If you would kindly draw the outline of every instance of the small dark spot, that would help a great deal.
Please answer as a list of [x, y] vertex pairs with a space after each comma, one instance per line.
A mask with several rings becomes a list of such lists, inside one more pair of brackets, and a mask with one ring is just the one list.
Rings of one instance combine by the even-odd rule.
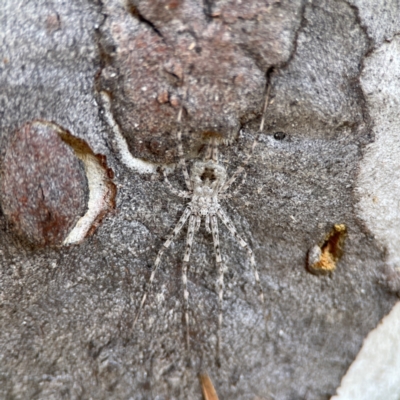
[[214, 182], [216, 179], [214, 172], [214, 169], [206, 168], [205, 168], [203, 173], [200, 178], [203, 182], [207, 179], [212, 182]]
[[273, 136], [275, 140], [281, 140], [285, 139], [286, 135], [284, 132], [275, 132]]
[[197, 54], [201, 54], [202, 50], [201, 46], [197, 46], [196, 45], [195, 50]]

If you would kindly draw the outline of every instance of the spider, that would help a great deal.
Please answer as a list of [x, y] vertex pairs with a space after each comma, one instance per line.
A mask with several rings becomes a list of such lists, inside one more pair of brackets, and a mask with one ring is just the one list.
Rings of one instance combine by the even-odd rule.
[[[238, 233], [234, 225], [220, 204], [220, 200], [234, 197], [245, 181], [246, 174], [244, 174], [242, 182], [233, 193], [227, 193], [227, 191], [244, 170], [251, 157], [257, 142], [257, 138], [253, 143], [251, 150], [242, 164], [229, 179], [225, 167], [218, 161], [218, 144], [216, 138], [212, 138], [208, 146], [203, 160], [194, 162], [189, 174], [184, 156], [181, 138], [181, 129], [178, 129], [177, 142], [179, 161], [178, 165], [182, 170], [187, 190], [179, 190], [173, 187], [163, 169], [164, 179], [168, 187], [173, 194], [179, 197], [190, 199], [178, 222], [160, 249], [155, 260], [153, 269], [135, 319], [133, 325], [136, 324], [151, 287], [163, 255], [188, 221], [188, 226], [185, 251], [183, 259], [182, 274], [184, 305], [184, 317], [186, 328], [186, 345], [188, 352], [190, 347], [189, 330], [189, 320], [188, 305], [189, 293], [187, 289], [187, 273], [191, 251], [195, 233], [199, 230], [202, 218], [204, 219], [206, 232], [212, 233], [216, 262], [219, 273], [219, 277], [217, 283], [219, 308], [217, 338], [217, 360], [219, 360], [221, 345], [221, 331], [223, 319], [222, 309], [224, 282], [224, 267], [220, 249], [220, 245], [218, 225], [219, 218], [222, 222], [239, 243], [247, 252], [258, 289], [260, 301], [264, 306], [264, 297], [257, 270], [253, 251]], [[268, 102], [270, 85], [268, 86], [263, 109], [259, 132], [263, 130], [265, 117], [265, 113]], [[177, 121], [180, 126], [182, 114], [182, 107], [178, 114]]]

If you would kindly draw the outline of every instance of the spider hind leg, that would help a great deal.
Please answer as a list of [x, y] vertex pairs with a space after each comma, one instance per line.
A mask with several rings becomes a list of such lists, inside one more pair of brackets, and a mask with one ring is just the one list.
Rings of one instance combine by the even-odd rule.
[[183, 298], [184, 296], [184, 316], [186, 328], [186, 344], [188, 355], [190, 351], [189, 319], [189, 293], [187, 287], [187, 273], [191, 251], [193, 243], [194, 235], [196, 228], [196, 216], [191, 213], [189, 220], [185, 251], [184, 256], [182, 268]]
[[218, 319], [217, 342], [217, 357], [216, 355], [217, 364], [220, 365], [220, 356], [221, 354], [222, 336], [223, 310], [223, 303], [224, 281], [224, 268], [220, 248], [219, 236], [217, 219], [216, 215], [211, 215], [211, 224], [213, 239], [216, 262], [219, 273], [219, 277], [217, 282], [218, 286], [218, 294], [219, 310]]
[[184, 157], [182, 142], [181, 118], [182, 117], [183, 107], [182, 107], [179, 112], [178, 114], [177, 121], [179, 125], [179, 128], [177, 132], [177, 147], [179, 159], [179, 161], [178, 165], [182, 170], [187, 188], [191, 192], [193, 188], [192, 185], [186, 164], [186, 161]]
[[250, 262], [250, 263], [258, 290], [259, 298], [261, 303], [264, 309], [264, 295], [260, 281], [258, 272], [255, 261], [254, 254], [249, 246], [238, 233], [235, 227], [229, 218], [224, 211], [220, 208], [217, 213], [217, 214], [230, 232], [235, 238], [238, 242], [242, 248], [246, 249]]
[[241, 174], [252, 157], [255, 149], [258, 143], [258, 138], [264, 128], [266, 108], [268, 107], [270, 94], [271, 85], [268, 85], [265, 96], [263, 108], [262, 112], [262, 116], [259, 129], [259, 132], [254, 140], [250, 150], [242, 163], [227, 181], [221, 189], [221, 193], [224, 193], [236, 180]]
[[189, 207], [185, 209], [185, 210], [172, 232], [168, 236], [166, 240], [159, 251], [155, 260], [154, 265], [152, 272], [145, 289], [145, 292], [140, 303], [136, 316], [133, 323], [133, 327], [135, 326], [140, 315], [142, 309], [145, 303], [147, 296], [151, 289], [152, 284], [159, 266], [161, 262], [162, 256], [166, 249], [168, 249], [172, 242], [179, 233], [183, 227], [190, 215], [191, 211]]

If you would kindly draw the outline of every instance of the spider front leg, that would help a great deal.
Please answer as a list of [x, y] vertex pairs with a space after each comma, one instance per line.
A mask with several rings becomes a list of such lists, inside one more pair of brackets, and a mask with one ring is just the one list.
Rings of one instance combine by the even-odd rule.
[[[180, 125], [178, 132], [177, 133], [177, 142], [179, 161], [178, 165], [182, 168], [182, 170], [184, 177], [186, 185], [189, 191], [193, 191], [192, 183], [190, 179], [189, 174], [187, 169], [183, 151], [181, 136], [182, 136], [181, 127]], [[179, 125], [181, 123], [181, 119], [183, 108], [183, 106], [179, 111], [177, 121]]]
[[[252, 146], [244, 161], [242, 163], [224, 185], [219, 193], [224, 193], [232, 184], [244, 170], [246, 166], [252, 157], [255, 148], [258, 143], [258, 134], [253, 142]], [[267, 107], [269, 103], [269, 98], [271, 85], [268, 84], [265, 97], [261, 121], [259, 129], [259, 135], [263, 131], [264, 127], [265, 119], [265, 114]]]
[[239, 176], [244, 170], [246, 166], [250, 160], [253, 154], [254, 148], [255, 148], [258, 141], [257, 142], [257, 138], [253, 143], [250, 153], [240, 166], [237, 169], [233, 174], [230, 179], [228, 179], [222, 188], [220, 192], [220, 193], [224, 194], [229, 187], [234, 183]]
[[220, 199], [230, 199], [236, 197], [238, 193], [241, 189], [243, 185], [246, 181], [247, 174], [245, 171], [244, 173], [241, 181], [236, 188], [232, 193], [224, 193], [220, 195], [219, 196]]
[[216, 215], [211, 215], [211, 224], [213, 239], [216, 261], [219, 273], [218, 286], [219, 311], [218, 320], [217, 343], [217, 359], [218, 365], [220, 362], [221, 346], [222, 340], [221, 336], [222, 334], [223, 312], [222, 308], [223, 304], [224, 277], [224, 268], [221, 255], [220, 248], [219, 236], [217, 219]]
[[183, 191], [175, 188], [176, 187], [173, 187], [168, 178], [164, 169], [162, 170], [164, 178], [164, 179], [170, 191], [175, 195], [179, 197], [186, 198], [190, 198], [192, 197], [192, 193], [187, 191]]
[[185, 210], [172, 232], [168, 235], [167, 239], [164, 243], [158, 253], [155, 261], [153, 270], [150, 277], [145, 289], [145, 293], [142, 298], [137, 314], [133, 323], [133, 326], [135, 326], [148, 294], [150, 290], [156, 273], [160, 264], [162, 256], [166, 249], [168, 249], [174, 239], [179, 233], [187, 220], [191, 214], [191, 210], [188, 206]]
[[233, 236], [237, 239], [238, 243], [247, 251], [250, 261], [250, 262], [258, 289], [259, 293], [259, 297], [262, 304], [264, 307], [264, 296], [262, 288], [260, 283], [259, 276], [256, 266], [253, 252], [249, 246], [241, 237], [238, 233], [235, 227], [229, 218], [221, 208], [217, 212], [217, 214]]

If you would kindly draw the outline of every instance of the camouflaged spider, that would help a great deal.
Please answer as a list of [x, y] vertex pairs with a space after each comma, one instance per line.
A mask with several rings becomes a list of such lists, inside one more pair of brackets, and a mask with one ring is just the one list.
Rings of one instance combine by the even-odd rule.
[[[181, 137], [181, 132], [179, 128], [177, 136], [179, 162], [178, 166], [182, 169], [187, 190], [183, 191], [174, 188], [163, 170], [165, 182], [173, 194], [180, 197], [190, 199], [178, 222], [157, 254], [154, 265], [146, 290], [142, 298], [134, 323], [135, 325], [145, 302], [161, 260], [163, 254], [180, 232], [188, 219], [189, 221], [182, 270], [182, 280], [184, 288], [184, 298], [185, 306], [184, 315], [186, 327], [186, 343], [188, 351], [190, 347], [189, 338], [189, 323], [188, 302], [189, 294], [187, 288], [187, 271], [195, 232], [199, 230], [202, 218], [204, 218], [206, 231], [212, 232], [216, 262], [219, 271], [218, 286], [219, 309], [217, 343], [217, 359], [219, 359], [221, 344], [222, 308], [224, 281], [224, 268], [220, 248], [218, 221], [218, 217], [238, 242], [247, 252], [259, 292], [260, 302], [264, 304], [264, 298], [256, 266], [253, 252], [249, 246], [238, 233], [235, 227], [219, 203], [220, 200], [234, 197], [245, 180], [245, 174], [242, 182], [233, 193], [227, 193], [227, 191], [243, 171], [250, 159], [258, 140], [254, 141], [250, 153], [228, 180], [226, 168], [218, 162], [218, 145], [215, 138], [211, 139], [203, 160], [194, 162], [189, 174], [183, 152]], [[269, 90], [268, 86], [259, 132], [263, 130], [266, 108], [268, 104]], [[182, 109], [180, 109], [177, 120], [180, 125], [182, 114]]]

